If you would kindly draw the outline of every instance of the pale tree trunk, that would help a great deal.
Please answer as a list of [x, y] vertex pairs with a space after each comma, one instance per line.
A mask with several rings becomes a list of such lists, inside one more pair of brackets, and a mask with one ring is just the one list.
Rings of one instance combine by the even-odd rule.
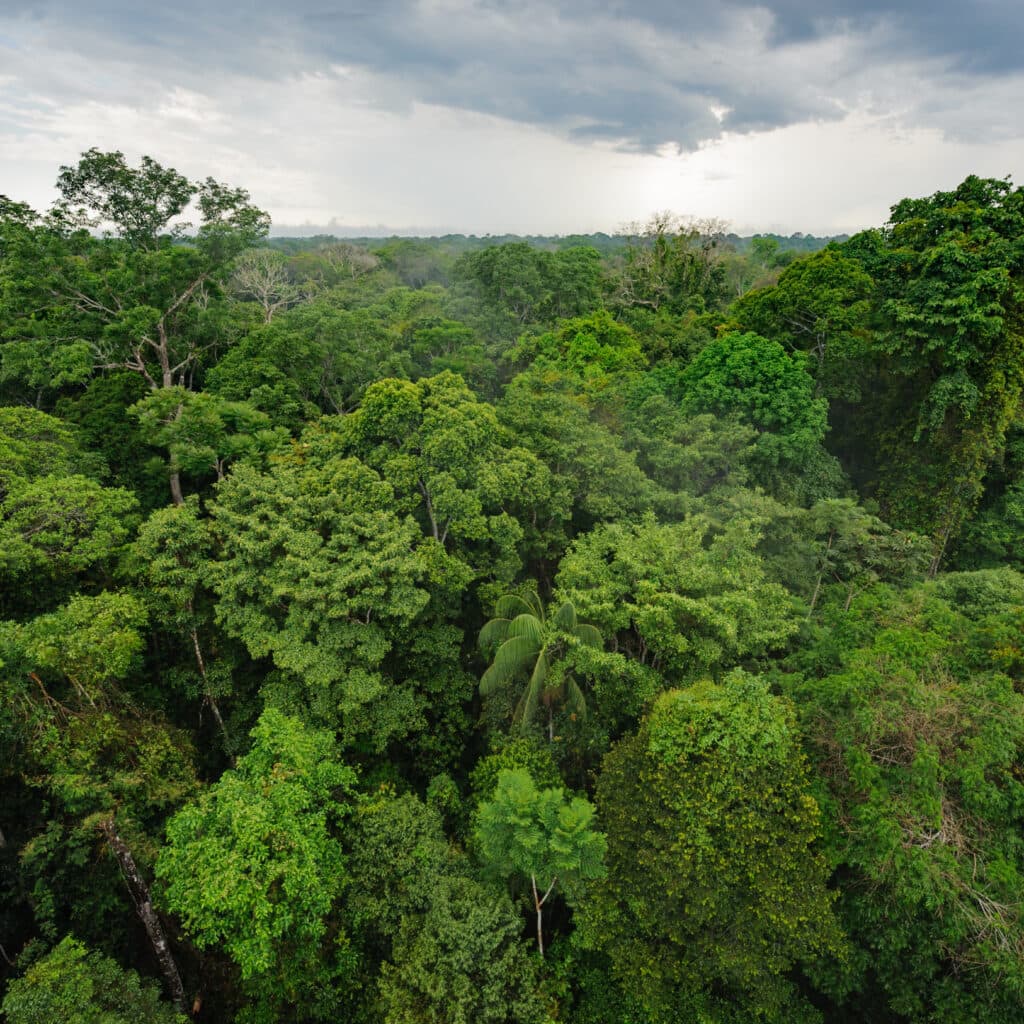
[[542, 897], [539, 895], [535, 875], [531, 875], [531, 883], [536, 915], [536, 928], [539, 954], [543, 959], [544, 955], [543, 927], [542, 918], [542, 908], [553, 890], [557, 882], [557, 877], [553, 878], [547, 890]]
[[99, 826], [105, 837], [108, 845], [118, 862], [134, 905], [144, 926], [166, 982], [175, 1008], [182, 1014], [187, 1014], [184, 988], [166, 934], [153, 906], [148, 885], [140, 873], [129, 848], [117, 832], [112, 819], [108, 819]]

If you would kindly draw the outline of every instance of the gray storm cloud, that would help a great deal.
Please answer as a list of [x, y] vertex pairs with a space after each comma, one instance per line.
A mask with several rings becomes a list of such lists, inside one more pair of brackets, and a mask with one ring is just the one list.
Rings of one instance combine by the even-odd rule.
[[[688, 151], [727, 132], [761, 131], [806, 121], [838, 119], [857, 104], [895, 107], [953, 133], [971, 128], [955, 97], [1019, 74], [1024, 60], [1024, 5], [1017, 0], [888, 4], [839, 0], [750, 4], [732, 0], [716, 5], [662, 2], [603, 2], [541, 3], [369, 0], [342, 3], [316, 2], [213, 4], [184, 0], [157, 8], [124, 0], [28, 2], [12, 0], [0, 12], [0, 56], [24, 93], [59, 100], [63, 95], [132, 102], [140, 86], [128, 69], [141, 67], [144, 75], [203, 91], [224, 82], [252, 77], [284, 79], [302, 74], [360, 74], [367, 84], [360, 101], [395, 111], [419, 102], [493, 115], [556, 131], [567, 138], [608, 140], [628, 151], [653, 151], [668, 145]], [[88, 57], [99, 65], [87, 79], [61, 69], [60, 53]]]

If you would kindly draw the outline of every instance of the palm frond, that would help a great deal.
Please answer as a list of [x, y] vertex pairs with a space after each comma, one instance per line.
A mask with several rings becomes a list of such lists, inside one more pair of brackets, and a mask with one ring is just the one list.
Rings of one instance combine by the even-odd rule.
[[577, 623], [577, 617], [573, 602], [566, 601], [558, 609], [553, 618], [553, 622], [561, 629], [570, 632], [575, 630]]
[[507, 631], [507, 637], [527, 637], [539, 648], [542, 643], [542, 635], [543, 631], [542, 622], [535, 616], [531, 614], [519, 614], [509, 624]]
[[488, 653], [495, 647], [507, 639], [510, 620], [506, 618], [495, 618], [486, 623], [481, 630], [478, 639], [478, 647], [483, 652]]
[[573, 635], [588, 647], [601, 648], [605, 645], [601, 632], [595, 626], [588, 624], [577, 624], [572, 631]]
[[495, 653], [492, 663], [481, 678], [480, 691], [482, 695], [487, 696], [511, 681], [515, 675], [526, 670], [537, 656], [539, 647], [528, 638], [524, 637], [511, 637], [503, 642]]
[[516, 709], [513, 720], [519, 724], [521, 730], [525, 731], [529, 725], [536, 716], [547, 675], [547, 657], [542, 652], [537, 659], [530, 680]]
[[537, 609], [535, 605], [539, 602], [534, 592], [524, 597], [518, 594], [507, 594], [498, 599], [495, 606], [495, 617], [510, 619], [521, 613], [535, 614]]
[[573, 676], [569, 675], [565, 680], [566, 694], [566, 706], [580, 718], [585, 718], [587, 713], [587, 707], [585, 697], [581, 689]]

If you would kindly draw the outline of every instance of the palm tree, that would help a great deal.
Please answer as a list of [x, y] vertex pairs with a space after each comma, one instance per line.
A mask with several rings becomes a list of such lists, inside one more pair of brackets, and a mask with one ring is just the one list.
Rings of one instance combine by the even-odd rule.
[[526, 595], [508, 594], [500, 598], [495, 607], [496, 617], [486, 623], [479, 635], [479, 649], [492, 659], [480, 682], [480, 693], [487, 697], [517, 679], [527, 678], [527, 683], [514, 712], [513, 720], [524, 732], [535, 717], [541, 703], [546, 707], [549, 742], [554, 738], [554, 705], [563, 702], [577, 715], [586, 715], [586, 705], [582, 691], [570, 672], [560, 665], [551, 670], [571, 646], [578, 644], [599, 648], [603, 646], [603, 639], [595, 626], [578, 622], [574, 605], [567, 600], [550, 617], [546, 616], [544, 605], [535, 591]]

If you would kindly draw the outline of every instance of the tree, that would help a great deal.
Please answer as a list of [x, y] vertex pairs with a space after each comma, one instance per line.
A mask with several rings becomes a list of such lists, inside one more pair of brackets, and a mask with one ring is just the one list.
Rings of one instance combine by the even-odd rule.
[[210, 568], [211, 586], [217, 598], [215, 617], [228, 636], [240, 640], [254, 658], [270, 658], [279, 672], [269, 674], [263, 685], [263, 700], [305, 715], [312, 722], [338, 731], [344, 742], [381, 753], [393, 739], [434, 741], [427, 716], [437, 729], [462, 728], [461, 702], [470, 695], [472, 683], [459, 667], [461, 630], [448, 622], [446, 613], [472, 578], [467, 566], [451, 556], [411, 518], [392, 485], [360, 460], [342, 455], [346, 438], [321, 427], [307, 432], [291, 454], [275, 460], [266, 472], [239, 463], [221, 485], [210, 510], [220, 556]]
[[829, 499], [817, 502], [809, 512], [808, 523], [810, 529], [819, 540], [815, 582], [810, 601], [809, 618], [814, 612], [824, 584], [834, 582], [845, 589], [844, 609], [848, 611], [858, 591], [881, 580], [904, 582], [922, 578], [928, 564], [927, 539], [914, 533], [894, 529], [848, 499]]
[[35, 409], [2, 406], [0, 410], [0, 500], [4, 499], [17, 482], [29, 482], [45, 476], [65, 476], [80, 471], [92, 461], [89, 456], [82, 452], [74, 428], [66, 422]]
[[467, 283], [487, 305], [498, 313], [496, 328], [501, 334], [512, 334], [529, 324], [549, 322], [557, 318], [579, 316], [589, 313], [600, 304], [600, 255], [591, 247], [572, 247], [553, 253], [536, 248], [528, 242], [514, 241], [464, 254], [454, 266], [455, 277]]
[[902, 592], [880, 585], [855, 598], [848, 613], [834, 608], [813, 645], [791, 657], [793, 672], [779, 681], [796, 702], [816, 773], [825, 822], [826, 852], [837, 873], [840, 917], [856, 947], [851, 978], [831, 968], [823, 971], [822, 988], [839, 1001], [849, 989], [886, 1012], [917, 1020], [1010, 1022], [1020, 1017], [1024, 1003], [1024, 925], [1019, 898], [1024, 870], [1021, 836], [1024, 790], [1018, 770], [1024, 743], [1023, 661], [1018, 628], [1024, 611], [1024, 578], [1009, 569], [951, 574]]
[[315, 248], [315, 255], [330, 271], [335, 278], [346, 278], [353, 281], [377, 268], [380, 264], [379, 258], [364, 248], [349, 242], [333, 242]]
[[748, 466], [756, 455], [757, 430], [733, 417], [720, 418], [712, 414], [687, 415], [667, 395], [655, 393], [643, 398], [628, 412], [625, 438], [630, 448], [636, 451], [638, 464], [650, 479], [672, 494], [700, 497], [712, 492], [733, 491], [745, 484], [750, 476]]
[[266, 248], [247, 250], [236, 259], [228, 286], [231, 293], [241, 300], [254, 302], [260, 307], [264, 322], [269, 324], [277, 313], [309, 300], [315, 290], [311, 283], [296, 281], [290, 272], [287, 258], [282, 254]]
[[[163, 924], [155, 910], [145, 870], [154, 848], [153, 835], [164, 813], [190, 795], [195, 783], [190, 747], [182, 735], [155, 716], [135, 711], [123, 687], [141, 651], [145, 608], [128, 594], [104, 593], [92, 598], [77, 595], [62, 609], [0, 631], [0, 661], [13, 684], [11, 698], [26, 726], [27, 767], [32, 783], [46, 792], [59, 812], [50, 825], [66, 836], [54, 853], [74, 860], [100, 839], [104, 850], [117, 862], [124, 885], [144, 927], [176, 1008], [185, 1012], [184, 986]], [[22, 860], [43, 862], [53, 875], [47, 835], [36, 836], [22, 852]]]
[[208, 585], [209, 564], [213, 557], [214, 535], [210, 522], [200, 516], [198, 499], [191, 497], [182, 505], [173, 505], [156, 511], [142, 525], [130, 551], [128, 566], [139, 587], [139, 596], [149, 607], [153, 619], [183, 640], [190, 658], [194, 658], [204, 702], [209, 706], [223, 738], [225, 750], [230, 754], [234, 746], [220, 709], [219, 699], [231, 692], [230, 666], [209, 661], [209, 644], [204, 642], [202, 634], [212, 631], [213, 607]]
[[[194, 182], [145, 156], [137, 169], [129, 166], [121, 152], [85, 152], [76, 166], [62, 168], [56, 185], [61, 195], [48, 223], [35, 227], [19, 254], [49, 293], [47, 313], [53, 332], [88, 350], [95, 370], [125, 369], [142, 376], [151, 390], [191, 385], [205, 353], [218, 341], [205, 317], [212, 289], [216, 290], [227, 275], [232, 259], [268, 232], [269, 217], [250, 203], [248, 192], [213, 181]], [[38, 319], [30, 306], [16, 309], [14, 332], [30, 345], [49, 345], [49, 337], [38, 338]], [[193, 236], [186, 237], [187, 225], [177, 220], [192, 203], [201, 220]], [[81, 228], [111, 226], [117, 239], [96, 239]], [[179, 504], [182, 498], [175, 474], [171, 477], [172, 498]]]
[[391, 961], [382, 965], [379, 984], [385, 1024], [505, 1024], [544, 1024], [549, 1019], [539, 985], [536, 961], [528, 956], [520, 941], [521, 921], [507, 898], [467, 877], [440, 878], [435, 898], [425, 914], [405, 917], [395, 942]]
[[821, 823], [791, 706], [771, 695], [760, 680], [735, 671], [721, 686], [706, 682], [660, 694], [638, 734], [621, 741], [606, 758], [595, 792], [600, 819], [608, 834], [608, 873], [578, 910], [585, 943], [603, 949], [623, 990], [637, 998], [653, 1021], [751, 1019], [781, 1021], [814, 1019], [786, 977], [796, 963], [837, 955], [842, 947], [826, 885], [827, 865], [817, 846]]
[[550, 561], [556, 562], [572, 533], [584, 531], [598, 522], [633, 516], [653, 508], [661, 495], [639, 467], [634, 453], [627, 450], [621, 438], [608, 426], [592, 419], [586, 404], [573, 390], [570, 382], [553, 374], [530, 371], [518, 375], [508, 386], [497, 408], [498, 420], [512, 432], [517, 441], [541, 459], [552, 473], [550, 496], [546, 503], [533, 502], [531, 518], [539, 534], [531, 538], [533, 548]]
[[647, 360], [633, 331], [614, 320], [608, 312], [602, 310], [586, 316], [560, 322], [556, 330], [538, 335], [523, 334], [509, 355], [519, 363], [530, 361], [531, 366], [542, 373], [558, 372], [593, 405], [607, 400], [607, 392], [616, 384], [634, 377], [647, 366]]
[[658, 312], [662, 307], [677, 315], [688, 311], [715, 308], [725, 295], [724, 223], [713, 219], [704, 220], [686, 219], [667, 211], [653, 215], [646, 223], [629, 225], [623, 230], [626, 246], [624, 265], [615, 283], [614, 304], [625, 309], [638, 308]]
[[268, 708], [254, 727], [251, 750], [194, 802], [183, 807], [167, 824], [167, 842], [156, 865], [162, 903], [179, 917], [198, 948], [221, 947], [239, 967], [244, 987], [254, 1002], [251, 1020], [264, 1022], [335, 1019], [346, 976], [352, 971], [345, 937], [332, 913], [348, 882], [339, 834], [348, 816], [356, 777], [340, 760], [331, 734], [307, 728], [299, 721]]
[[766, 569], [755, 549], [761, 537], [756, 523], [737, 517], [719, 530], [704, 516], [695, 515], [679, 524], [660, 524], [650, 515], [635, 525], [608, 523], [577, 539], [561, 562], [555, 591], [610, 640], [613, 649], [652, 667], [672, 683], [688, 682], [712, 672], [716, 676], [751, 655], [783, 644], [797, 629], [795, 606], [781, 586], [768, 580]]
[[900, 385], [891, 387], [887, 423], [875, 432], [883, 446], [882, 498], [898, 522], [930, 532], [935, 541], [931, 574], [936, 574], [948, 543], [957, 536], [979, 501], [986, 473], [1003, 449], [1007, 430], [1017, 418], [1024, 385], [1024, 252], [1019, 243], [1024, 224], [1024, 189], [1008, 182], [971, 176], [954, 190], [919, 199], [905, 199], [893, 207], [887, 228], [860, 245], [878, 286], [876, 331], [872, 345]]
[[140, 979], [136, 972], [124, 970], [114, 961], [90, 949], [68, 935], [52, 951], [29, 968], [24, 977], [13, 980], [3, 1001], [2, 1009], [9, 1024], [52, 1024], [57, 1021], [67, 1024], [184, 1024], [186, 1017], [161, 1001], [157, 987], [151, 982]]
[[256, 456], [282, 446], [288, 435], [282, 428], [272, 429], [269, 417], [245, 402], [230, 401], [206, 392], [192, 392], [178, 386], [152, 392], [129, 408], [128, 413], [138, 419], [142, 436], [149, 443], [167, 450], [170, 476], [178, 478], [183, 471], [191, 476], [207, 477], [215, 474], [217, 480], [223, 480], [228, 466], [236, 459]]
[[775, 285], [748, 292], [731, 307], [731, 315], [744, 329], [784, 344], [795, 350], [813, 353], [817, 395], [840, 396], [853, 400], [860, 398], [860, 389], [865, 382], [861, 369], [861, 360], [866, 349], [873, 280], [859, 261], [844, 255], [839, 247], [830, 247], [797, 260], [784, 270]]
[[507, 686], [518, 678], [527, 677], [526, 687], [515, 708], [512, 719], [523, 731], [530, 726], [541, 703], [547, 710], [548, 740], [554, 739], [554, 706], [557, 700], [566, 703], [574, 715], [585, 715], [585, 698], [573, 676], [560, 661], [566, 649], [578, 643], [597, 648], [604, 646], [600, 632], [593, 626], [578, 622], [572, 602], [564, 601], [549, 619], [537, 594], [533, 592], [523, 596], [508, 594], [499, 599], [495, 606], [496, 616], [483, 627], [479, 636], [479, 648], [492, 659], [480, 682], [480, 693], [486, 697]]
[[827, 430], [827, 400], [814, 397], [814, 382], [806, 370], [803, 356], [788, 354], [781, 344], [751, 333], [730, 333], [713, 340], [685, 369], [680, 380], [683, 388], [682, 410], [689, 415], [711, 413], [718, 416], [734, 416], [759, 432], [750, 463], [753, 480], [777, 497], [802, 502], [810, 498], [831, 496], [841, 483], [838, 465], [821, 447]]
[[414, 382], [382, 379], [368, 388], [360, 408], [335, 424], [345, 450], [375, 469], [392, 486], [402, 512], [415, 512], [426, 534], [473, 568], [475, 575], [506, 586], [520, 569], [519, 547], [524, 533], [519, 519], [527, 519], [534, 504], [543, 504], [550, 492], [550, 474], [533, 454], [518, 444], [498, 420], [492, 406], [477, 399], [458, 376], [447, 372]]
[[0, 503], [0, 613], [19, 620], [67, 601], [77, 590], [88, 594], [112, 585], [119, 558], [124, 551], [139, 520], [137, 499], [128, 489], [104, 487], [87, 477], [69, 473], [11, 482], [12, 489]]
[[394, 310], [377, 305], [352, 309], [340, 308], [326, 295], [280, 314], [272, 323], [251, 331], [212, 368], [207, 379], [209, 390], [228, 400], [249, 402], [276, 422], [295, 427], [299, 421], [315, 418], [317, 411], [345, 415], [357, 408], [368, 386], [382, 377], [407, 377], [411, 375], [410, 359], [400, 348], [393, 325]]
[[536, 921], [536, 931], [539, 956], [544, 957], [543, 908], [557, 886], [571, 899], [577, 898], [586, 884], [604, 875], [605, 836], [591, 827], [594, 813], [593, 805], [581, 797], [569, 798], [562, 787], [538, 790], [528, 771], [501, 771], [493, 797], [479, 806], [477, 811], [474, 838], [486, 868], [498, 876], [508, 879], [520, 878], [529, 881]]

